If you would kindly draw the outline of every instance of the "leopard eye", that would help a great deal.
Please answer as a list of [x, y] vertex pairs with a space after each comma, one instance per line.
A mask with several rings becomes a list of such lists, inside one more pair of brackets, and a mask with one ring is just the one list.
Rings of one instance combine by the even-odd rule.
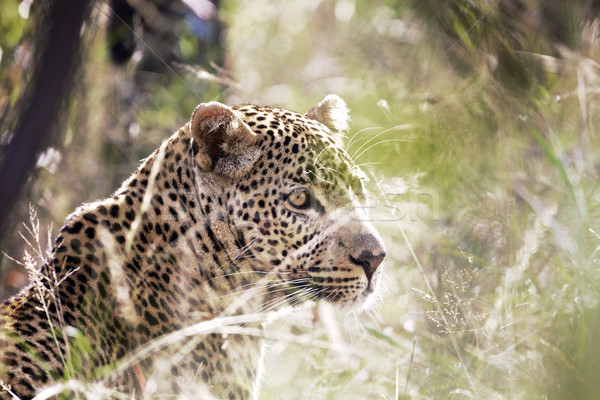
[[288, 203], [295, 208], [300, 209], [307, 209], [310, 204], [311, 198], [310, 200], [310, 195], [306, 189], [300, 189], [293, 192], [288, 198]]

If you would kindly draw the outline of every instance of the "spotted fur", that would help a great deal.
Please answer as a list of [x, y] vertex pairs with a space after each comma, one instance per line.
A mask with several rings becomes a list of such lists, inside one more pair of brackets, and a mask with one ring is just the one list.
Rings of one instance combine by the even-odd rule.
[[[200, 321], [217, 321], [217, 317], [247, 315], [322, 299], [348, 308], [364, 304], [375, 288], [385, 251], [378, 233], [359, 216], [363, 176], [343, 148], [341, 131], [347, 127], [348, 113], [343, 100], [331, 94], [305, 115], [276, 108], [248, 105], [230, 107], [217, 103], [199, 104], [190, 121], [150, 155], [110, 198], [81, 206], [68, 217], [41, 272], [39, 284], [30, 285], [0, 306], [2, 379], [20, 399], [30, 399], [43, 388], [70, 378], [85, 382], [97, 381], [128, 395], [150, 390], [147, 382], [159, 382], [157, 393], [183, 392], [191, 381], [218, 398], [240, 399], [250, 397], [260, 353], [257, 336], [217, 332], [187, 336], [167, 346], [147, 348], [159, 338]], [[233, 326], [260, 330], [260, 322], [250, 322]], [[172, 386], [165, 389], [163, 377]], [[12, 398], [5, 391], [0, 398]], [[41, 308], [41, 292], [46, 306]]]

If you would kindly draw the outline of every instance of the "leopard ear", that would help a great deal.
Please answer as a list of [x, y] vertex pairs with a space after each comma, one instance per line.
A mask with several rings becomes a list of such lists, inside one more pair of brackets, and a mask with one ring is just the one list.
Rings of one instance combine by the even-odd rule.
[[249, 172], [260, 154], [258, 143], [260, 138], [240, 118], [230, 107], [217, 102], [202, 103], [194, 110], [189, 124], [192, 136], [195, 142], [193, 147], [196, 161], [202, 170], [229, 176], [233, 178], [238, 178]]
[[310, 109], [306, 114], [307, 117], [318, 121], [327, 126], [332, 132], [342, 132], [348, 129], [349, 112], [345, 102], [338, 96], [333, 94], [329, 94], [316, 106]]

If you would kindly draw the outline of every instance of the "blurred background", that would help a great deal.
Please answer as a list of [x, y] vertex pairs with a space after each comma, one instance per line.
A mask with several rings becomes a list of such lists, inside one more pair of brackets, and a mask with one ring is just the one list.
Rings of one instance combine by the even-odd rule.
[[[0, 168], [8, 177], [0, 192], [7, 205], [1, 214], [0, 299], [12, 295], [27, 282], [27, 274], [9, 257], [20, 258], [27, 243], [19, 236], [29, 218], [29, 203], [37, 212], [42, 230], [54, 225], [54, 235], [66, 217], [79, 204], [108, 196], [160, 142], [187, 121], [197, 103], [209, 101], [265, 104], [305, 112], [330, 92], [347, 100], [352, 118], [347, 148], [370, 176], [371, 215], [388, 248], [379, 303], [367, 313], [345, 313], [324, 306], [282, 319], [272, 327], [287, 340], [271, 341], [261, 398], [324, 399], [597, 399], [600, 392], [600, 251], [600, 144], [598, 139], [600, 82], [600, 2], [591, 0], [374, 0], [217, 1], [197, 0], [132, 0], [86, 1], [79, 12], [56, 13], [56, 2], [2, 0], [0, 16]], [[31, 161], [16, 168], [10, 161], [21, 131], [33, 132], [16, 161]], [[51, 41], [57, 29], [72, 26], [72, 47]], [[55, 107], [39, 129], [24, 129], [47, 106]], [[49, 79], [40, 72], [54, 57], [58, 67]]]

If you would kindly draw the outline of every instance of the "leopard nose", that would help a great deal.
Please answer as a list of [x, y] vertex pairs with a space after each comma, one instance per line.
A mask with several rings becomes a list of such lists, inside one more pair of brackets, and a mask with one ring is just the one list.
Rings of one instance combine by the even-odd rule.
[[364, 250], [356, 257], [350, 256], [351, 261], [361, 266], [363, 269], [369, 282], [371, 281], [373, 275], [379, 266], [382, 262], [386, 255], [386, 251], [382, 250], [375, 253], [369, 250]]

